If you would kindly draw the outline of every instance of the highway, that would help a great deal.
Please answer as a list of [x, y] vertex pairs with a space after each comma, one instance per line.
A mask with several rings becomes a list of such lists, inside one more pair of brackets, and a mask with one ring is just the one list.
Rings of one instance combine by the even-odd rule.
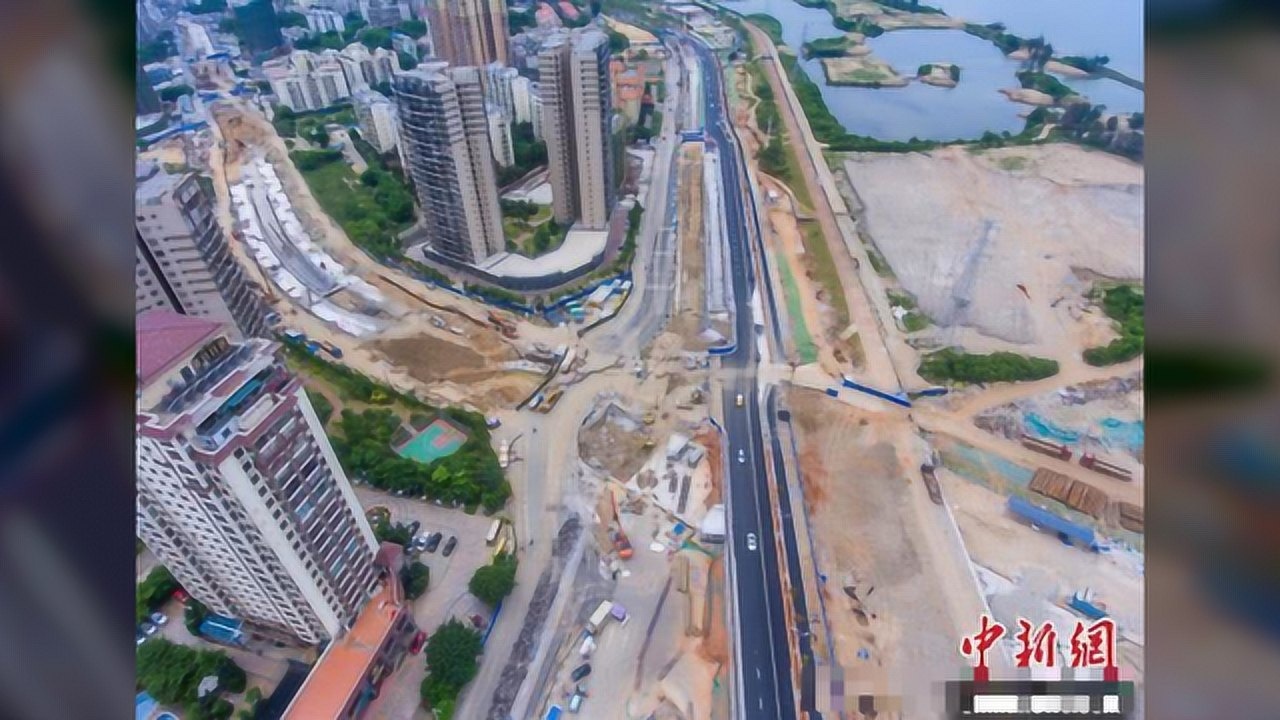
[[[693, 43], [703, 70], [706, 143], [720, 151], [732, 280], [736, 305], [735, 316], [736, 351], [723, 357], [725, 384], [723, 416], [728, 447], [728, 482], [729, 539], [738, 627], [736, 652], [738, 692], [741, 700], [736, 717], [755, 720], [795, 718], [797, 707], [792, 685], [787, 620], [783, 608], [780, 572], [767, 479], [757, 384], [757, 339], [763, 328], [757, 326], [750, 307], [754, 284], [747, 223], [753, 222], [749, 199], [742, 194], [740, 158], [726, 131], [722, 77], [712, 53], [699, 43]], [[746, 536], [752, 532], [758, 537], [757, 550], [748, 550]], [[745, 401], [738, 408], [736, 398], [740, 393]]]

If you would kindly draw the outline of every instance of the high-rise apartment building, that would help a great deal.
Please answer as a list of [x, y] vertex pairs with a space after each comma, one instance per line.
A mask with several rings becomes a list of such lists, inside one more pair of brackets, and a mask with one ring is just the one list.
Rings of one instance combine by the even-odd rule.
[[400, 70], [399, 58], [395, 52], [384, 48], [378, 48], [371, 52], [364, 44], [357, 42], [348, 45], [339, 53], [335, 54], [335, 58], [341, 65], [349, 87], [353, 93], [361, 89], [391, 82], [394, 74]]
[[576, 220], [586, 229], [605, 229], [616, 198], [616, 189], [613, 182], [613, 151], [611, 139], [612, 111], [608, 65], [608, 37], [594, 27], [553, 34], [543, 45], [538, 56], [543, 125], [542, 132], [547, 144], [549, 171], [553, 197], [553, 213], [558, 223], [570, 223]]
[[345, 32], [345, 21], [343, 15], [335, 10], [317, 7], [308, 9], [304, 14], [309, 29], [314, 33], [335, 32]]
[[509, 59], [508, 41], [507, 8], [505, 0], [429, 0], [427, 15], [436, 56], [456, 66], [470, 66], [483, 67], [496, 62], [505, 66]]
[[318, 54], [307, 51], [295, 51], [286, 56], [263, 63], [262, 70], [274, 93], [282, 104], [297, 112], [322, 109], [350, 97], [351, 92], [342, 58], [336, 51], [328, 50]]
[[263, 636], [317, 643], [338, 636], [354, 622], [378, 580], [373, 562], [379, 546], [298, 378], [286, 368], [278, 342], [257, 337], [235, 344], [223, 324], [154, 310], [137, 318], [136, 518], [138, 535], [190, 594], [217, 613], [239, 618]]
[[514, 81], [520, 77], [517, 70], [498, 63], [492, 63], [485, 68], [485, 90], [487, 102], [501, 110], [510, 118], [515, 116]]
[[410, 7], [407, 0], [359, 0], [359, 10], [361, 15], [370, 26], [379, 27], [391, 27], [412, 19]]
[[154, 163], [142, 163], [137, 166], [137, 184], [135, 194], [136, 280], [136, 311], [140, 313], [160, 309], [206, 318], [219, 323], [234, 324], [244, 336], [266, 335], [267, 309], [232, 254], [215, 214], [214, 199], [193, 174], [173, 175], [160, 170]]
[[499, 107], [491, 105], [487, 109], [488, 127], [491, 148], [494, 160], [502, 167], [508, 167], [515, 163], [511, 131], [510, 120], [506, 112]]
[[475, 67], [450, 68], [437, 61], [396, 75], [394, 85], [399, 116], [401, 152], [414, 183], [421, 208], [421, 227], [431, 251], [452, 261], [465, 264], [476, 264], [505, 248], [481, 72]]
[[363, 89], [353, 94], [352, 98], [358, 123], [362, 137], [380, 153], [388, 153], [396, 149], [398, 138], [395, 106], [382, 94], [370, 89]]
[[514, 121], [522, 123], [533, 121], [533, 107], [531, 99], [533, 95], [532, 82], [527, 78], [518, 75], [511, 80], [511, 97], [512, 101], [511, 114]]

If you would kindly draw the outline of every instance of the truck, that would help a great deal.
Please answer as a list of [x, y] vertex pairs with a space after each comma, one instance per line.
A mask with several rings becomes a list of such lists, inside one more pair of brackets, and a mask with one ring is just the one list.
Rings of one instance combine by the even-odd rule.
[[341, 349], [331, 343], [323, 342], [319, 346], [335, 359], [340, 359], [343, 357], [343, 353]]
[[563, 388], [557, 388], [550, 393], [536, 408], [538, 412], [545, 414], [550, 412], [556, 405], [563, 394]]
[[1066, 445], [1052, 442], [1023, 433], [1020, 437], [1020, 442], [1022, 446], [1039, 453], [1065, 461], [1070, 459], [1072, 452]]
[[304, 332], [294, 329], [285, 329], [281, 334], [286, 339], [293, 342], [301, 343], [306, 341], [307, 337]]
[[598, 633], [607, 621], [609, 619], [613, 604], [610, 600], [604, 600], [598, 605], [596, 609], [590, 617], [587, 624], [588, 629], [593, 633]]
[[1086, 453], [1080, 457], [1079, 464], [1083, 467], [1093, 470], [1095, 472], [1128, 482], [1133, 480], [1133, 475], [1131, 470], [1119, 466], [1099, 459], [1094, 454]]
[[1068, 603], [1068, 607], [1090, 620], [1097, 620], [1106, 617], [1108, 614], [1102, 604], [1095, 602], [1092, 590], [1086, 588], [1083, 592], [1079, 591], [1073, 593], [1071, 600]]
[[504, 440], [500, 445], [498, 459], [500, 468], [505, 469], [510, 465], [510, 443]]
[[921, 465], [921, 471], [925, 486], [929, 496], [932, 502], [938, 505], [942, 505], [943, 501], [934, 466], [926, 463]]

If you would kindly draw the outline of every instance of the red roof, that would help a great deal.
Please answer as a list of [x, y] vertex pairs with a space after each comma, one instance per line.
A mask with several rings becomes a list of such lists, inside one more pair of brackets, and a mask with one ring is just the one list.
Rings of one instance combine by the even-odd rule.
[[182, 315], [166, 310], [152, 310], [139, 315], [136, 320], [136, 371], [139, 384], [144, 385], [174, 365], [176, 361], [188, 355], [190, 351], [221, 332], [224, 328], [220, 323], [203, 318]]

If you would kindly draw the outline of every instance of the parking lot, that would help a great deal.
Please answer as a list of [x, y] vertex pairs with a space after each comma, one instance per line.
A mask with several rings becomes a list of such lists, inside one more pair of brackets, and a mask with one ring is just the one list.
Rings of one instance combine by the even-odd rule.
[[[408, 524], [417, 520], [421, 525], [416, 534], [443, 533], [440, 545], [434, 553], [422, 552], [416, 559], [431, 568], [428, 590], [414, 602], [414, 618], [417, 626], [429, 634], [450, 617], [465, 619], [478, 613], [488, 622], [490, 610], [469, 594], [467, 586], [475, 570], [490, 562], [493, 548], [486, 545], [485, 536], [494, 518], [480, 514], [469, 515], [459, 509], [441, 507], [418, 499], [396, 496], [364, 486], [356, 486], [354, 490], [365, 511], [381, 505], [389, 510], [392, 523]], [[370, 706], [366, 716], [372, 720], [426, 716], [419, 708], [419, 687], [425, 674], [425, 666], [419, 656], [404, 663], [398, 671], [384, 681], [377, 700]], [[444, 557], [442, 551], [450, 536], [458, 537], [457, 547], [449, 557]]]

